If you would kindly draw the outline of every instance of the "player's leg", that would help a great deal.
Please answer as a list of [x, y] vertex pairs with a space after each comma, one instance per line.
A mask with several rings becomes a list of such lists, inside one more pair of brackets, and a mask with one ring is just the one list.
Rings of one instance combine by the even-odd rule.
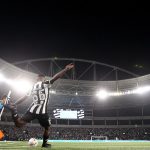
[[17, 117], [19, 118], [15, 119], [14, 120], [16, 127], [22, 127], [28, 123], [35, 119], [35, 114], [33, 114], [27, 111], [22, 117]]
[[4, 106], [11, 111], [13, 120], [15, 124], [16, 127], [20, 128], [27, 124], [29, 122], [34, 119], [34, 115], [29, 112], [25, 113], [22, 117], [19, 117], [17, 110], [17, 108], [15, 104], [10, 103]]
[[[12, 103], [10, 100], [6, 103], [4, 103], [4, 106], [5, 108], [10, 110], [12, 114], [12, 117], [16, 126], [17, 127], [21, 127], [25, 125], [29, 119], [31, 119], [31, 115], [30, 118], [28, 117], [27, 118], [25, 114], [25, 116], [28, 120], [27, 121], [21, 117], [19, 117], [17, 110], [16, 104]], [[5, 94], [2, 99], [5, 100], [6, 98]]]
[[22, 127], [33, 120], [34, 120], [36, 116], [34, 115], [36, 114], [33, 114], [27, 111], [22, 117], [13, 117], [15, 125], [17, 125], [15, 126], [19, 128]]
[[51, 124], [50, 119], [48, 115], [49, 114], [43, 114], [39, 115], [38, 119], [41, 126], [44, 128], [43, 139], [42, 147], [52, 147], [50, 146], [52, 145], [47, 143], [49, 137], [49, 133], [50, 125]]
[[51, 145], [47, 143], [49, 136], [49, 128], [51, 127], [44, 127], [43, 141], [42, 147], [47, 147], [51, 146]]
[[10, 110], [12, 115], [13, 120], [16, 126], [17, 127], [21, 127], [27, 123], [21, 119], [18, 114], [16, 105], [10, 102], [8, 104], [4, 105], [4, 107]]

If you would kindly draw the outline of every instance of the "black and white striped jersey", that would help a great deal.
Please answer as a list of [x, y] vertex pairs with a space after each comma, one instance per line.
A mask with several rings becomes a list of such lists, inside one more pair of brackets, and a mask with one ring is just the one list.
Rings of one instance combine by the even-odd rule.
[[41, 81], [40, 81], [34, 84], [33, 88], [31, 92], [31, 95], [33, 99], [33, 102], [29, 108], [28, 111], [35, 114], [43, 114], [47, 113], [47, 107], [49, 100], [49, 91], [51, 87], [52, 84], [51, 84], [49, 80], [43, 82]]

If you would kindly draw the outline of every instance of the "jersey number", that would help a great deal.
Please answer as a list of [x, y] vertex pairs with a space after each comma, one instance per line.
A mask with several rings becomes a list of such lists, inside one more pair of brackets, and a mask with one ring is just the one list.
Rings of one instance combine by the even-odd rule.
[[[43, 104], [45, 99], [45, 94], [44, 94], [39, 91], [39, 100], [37, 95], [33, 95], [33, 98], [34, 104], [39, 104]], [[40, 102], [41, 103], [39, 103], [39, 102]]]

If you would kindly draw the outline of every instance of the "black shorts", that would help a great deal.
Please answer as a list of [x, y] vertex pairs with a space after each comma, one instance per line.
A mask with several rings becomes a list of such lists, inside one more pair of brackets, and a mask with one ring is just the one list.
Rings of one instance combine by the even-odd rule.
[[51, 125], [51, 121], [48, 114], [47, 113], [45, 114], [38, 114], [30, 113], [28, 110], [21, 118], [22, 120], [29, 123], [30, 122], [35, 119], [37, 119], [42, 127], [49, 127]]

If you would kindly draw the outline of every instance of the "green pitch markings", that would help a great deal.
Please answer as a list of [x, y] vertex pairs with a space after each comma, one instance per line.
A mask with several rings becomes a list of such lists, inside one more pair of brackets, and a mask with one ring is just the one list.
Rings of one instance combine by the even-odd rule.
[[[85, 142], [73, 143], [64, 142], [59, 143], [55, 142], [56, 143], [51, 143], [52, 145], [51, 150], [150, 150], [150, 142], [99, 142], [101, 143], [95, 142], [96, 143], [92, 142], [84, 143]], [[46, 148], [41, 148], [41, 144], [42, 144], [40, 141], [37, 147], [32, 147], [28, 146], [28, 142], [0, 142], [0, 150], [46, 150]]]

